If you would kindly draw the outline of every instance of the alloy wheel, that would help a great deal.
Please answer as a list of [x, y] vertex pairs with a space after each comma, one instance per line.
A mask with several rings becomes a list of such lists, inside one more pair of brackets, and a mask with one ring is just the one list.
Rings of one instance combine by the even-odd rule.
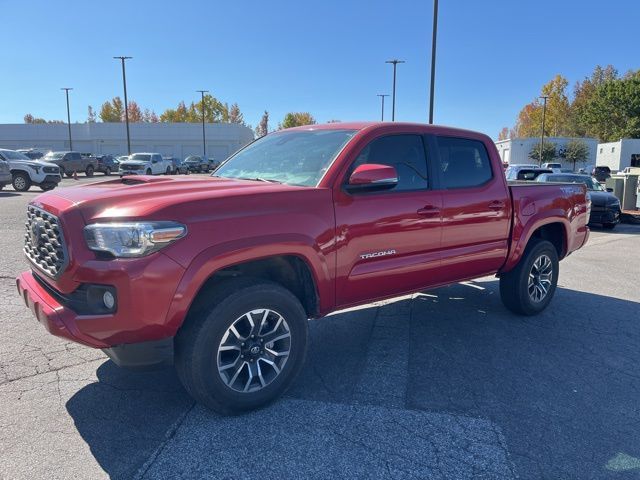
[[553, 278], [553, 265], [551, 260], [545, 253], [536, 258], [529, 273], [528, 284], [528, 293], [530, 298], [533, 302], [538, 303], [545, 299], [551, 287]]
[[232, 323], [223, 336], [217, 351], [217, 365], [218, 373], [226, 386], [238, 392], [246, 393], [258, 391], [270, 384], [278, 377], [285, 365], [289, 356], [291, 345], [291, 335], [288, 323], [283, 316], [272, 309], [254, 309], [239, 317]]

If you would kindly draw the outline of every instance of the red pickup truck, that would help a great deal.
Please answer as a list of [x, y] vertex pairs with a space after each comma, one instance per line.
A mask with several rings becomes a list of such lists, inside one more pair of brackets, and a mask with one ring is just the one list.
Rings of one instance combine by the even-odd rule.
[[307, 321], [346, 307], [493, 274], [498, 276], [504, 305], [516, 314], [533, 315], [544, 309], [552, 299], [558, 278], [558, 262], [587, 242], [590, 207], [583, 184], [507, 184], [495, 145], [487, 135], [457, 129], [404, 123], [335, 123], [280, 131], [253, 142], [230, 158], [209, 178], [135, 176], [41, 194], [28, 205], [24, 252], [32, 267], [17, 279], [19, 293], [38, 319], [53, 334], [105, 351], [117, 365], [139, 368], [174, 363], [187, 391], [201, 403], [224, 414], [251, 409], [273, 400], [287, 388], [301, 369], [307, 346]]

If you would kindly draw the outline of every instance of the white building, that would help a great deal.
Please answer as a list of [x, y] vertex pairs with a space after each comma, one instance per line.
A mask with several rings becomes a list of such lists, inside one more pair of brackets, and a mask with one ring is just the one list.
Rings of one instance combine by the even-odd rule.
[[597, 159], [596, 164], [599, 166], [607, 166], [613, 171], [620, 171], [627, 167], [640, 167], [640, 139], [622, 139], [616, 142], [602, 143], [598, 144]]
[[[533, 137], [531, 138], [521, 138], [509, 139], [495, 142], [502, 161], [511, 164], [526, 164], [537, 163], [528, 156], [531, 151], [535, 146], [539, 145], [540, 137]], [[589, 150], [589, 155], [586, 161], [585, 165], [595, 165], [596, 161], [596, 155], [598, 144], [597, 140], [593, 138], [546, 137], [543, 142], [555, 143], [558, 152], [562, 150], [570, 140], [579, 140], [584, 142], [587, 146]], [[553, 161], [562, 163], [563, 167], [571, 168], [574, 166], [561, 158], [557, 158]]]
[[[131, 152], [156, 152], [166, 156], [172, 156], [183, 159], [190, 154], [202, 154], [202, 124], [194, 123], [131, 123], [130, 128]], [[57, 151], [69, 150], [68, 124], [0, 124], [0, 148], [16, 149], [21, 148], [36, 148], [45, 152], [50, 150]], [[71, 131], [73, 150], [85, 153], [121, 155], [127, 153], [126, 130], [125, 123], [85, 123], [71, 125]], [[206, 125], [205, 131], [207, 156], [216, 160], [223, 160], [243, 146], [253, 140], [254, 136], [252, 129], [239, 124], [215, 123]]]

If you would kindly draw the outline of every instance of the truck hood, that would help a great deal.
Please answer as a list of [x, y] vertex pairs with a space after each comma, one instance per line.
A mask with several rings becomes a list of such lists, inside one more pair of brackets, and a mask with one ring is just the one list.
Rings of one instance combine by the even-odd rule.
[[595, 191], [588, 191], [587, 194], [591, 201], [593, 206], [604, 207], [618, 203], [620, 203], [616, 196], [609, 192]]
[[[301, 187], [256, 181], [209, 177], [195, 179], [180, 177], [135, 176], [135, 178], [127, 177], [75, 187], [57, 189], [39, 196], [34, 203], [53, 206], [62, 213], [71, 209], [80, 209], [86, 223], [111, 220], [140, 219], [160, 219], [164, 212], [182, 204], [199, 203], [209, 200], [239, 196], [301, 190], [308, 190], [310, 187]], [[166, 220], [177, 220], [173, 218], [162, 218]]]
[[122, 166], [142, 166], [146, 165], [151, 162], [139, 161], [124, 161], [119, 163]]
[[53, 163], [36, 160], [12, 160], [9, 162], [12, 168], [18, 168], [21, 166], [27, 166], [32, 168], [36, 167], [41, 168], [46, 166], [58, 168], [58, 165]]

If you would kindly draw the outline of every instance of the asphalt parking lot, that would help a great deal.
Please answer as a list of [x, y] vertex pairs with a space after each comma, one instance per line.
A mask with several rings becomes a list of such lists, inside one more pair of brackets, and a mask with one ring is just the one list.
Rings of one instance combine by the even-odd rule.
[[[116, 368], [102, 353], [52, 337], [37, 323], [16, 293], [14, 277], [26, 268], [21, 251], [26, 204], [41, 192], [18, 193], [9, 188], [0, 192], [0, 333], [0, 479], [102, 478], [230, 478], [246, 479], [279, 478], [580, 479], [640, 479], [640, 225], [619, 225], [613, 232], [594, 230], [588, 245], [562, 262], [559, 286], [555, 299], [545, 313], [533, 318], [515, 317], [501, 305], [497, 280], [486, 278], [342, 312], [311, 323], [311, 350], [302, 374], [285, 397], [268, 408], [238, 417], [220, 417], [197, 406], [185, 393], [172, 370], [138, 374]], [[62, 187], [89, 181], [64, 179]]]

